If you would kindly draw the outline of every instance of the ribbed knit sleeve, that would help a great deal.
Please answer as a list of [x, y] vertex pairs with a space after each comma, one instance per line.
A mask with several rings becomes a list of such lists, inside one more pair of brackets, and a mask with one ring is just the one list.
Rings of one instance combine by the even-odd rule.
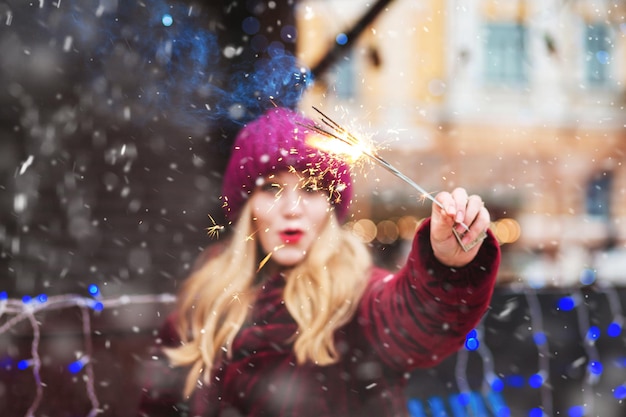
[[468, 332], [476, 326], [489, 306], [500, 261], [499, 245], [494, 236], [490, 233], [473, 261], [464, 267], [454, 268], [443, 265], [435, 258], [430, 245], [430, 221], [426, 219], [416, 234], [405, 266], [395, 274], [375, 272], [363, 298], [359, 312], [359, 321], [369, 342], [373, 346], [383, 363], [398, 371], [403, 372], [416, 368], [433, 366], [462, 347]]

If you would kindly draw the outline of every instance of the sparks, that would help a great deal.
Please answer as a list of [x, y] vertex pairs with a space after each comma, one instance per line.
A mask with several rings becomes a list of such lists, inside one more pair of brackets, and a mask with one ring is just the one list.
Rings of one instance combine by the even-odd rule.
[[279, 249], [283, 248], [284, 246], [285, 245], [282, 245], [275, 247], [273, 251], [269, 252], [261, 261], [257, 269], [257, 273], [262, 269], [265, 264], [269, 261], [274, 252], [275, 252]]
[[[347, 155], [360, 155], [357, 159], [366, 158], [384, 168], [419, 191], [422, 198], [429, 199], [443, 209], [443, 205], [438, 201], [427, 191], [381, 157], [374, 146], [363, 141], [326, 115], [320, 110], [315, 107], [312, 108], [321, 115], [324, 124], [329, 130], [318, 124], [306, 126], [326, 137], [329, 143], [334, 142], [333, 139], [337, 140], [344, 145], [334, 144], [339, 148], [335, 148], [330, 143], [327, 148], [317, 148], [325, 151], [332, 152], [338, 155], [345, 155], [347, 154], [339, 151], [334, 151], [331, 149], [342, 149], [348, 146], [354, 150]], [[466, 230], [470, 229], [465, 225]]]
[[210, 214], [207, 215], [210, 219], [213, 225], [207, 228], [207, 234], [212, 238], [219, 238], [219, 233], [224, 230], [224, 226], [220, 225], [218, 225]]
[[235, 301], [239, 302], [239, 304], [241, 304], [240, 293], [236, 292], [232, 294], [232, 298], [229, 304]]
[[[357, 159], [366, 158], [382, 167], [411, 186], [419, 192], [422, 198], [431, 200], [435, 204], [441, 209], [445, 210], [443, 204], [434, 198], [431, 194], [384, 159], [379, 154], [374, 146], [363, 141], [330, 118], [316, 107], [312, 108], [321, 116], [321, 120], [324, 126], [318, 124], [306, 125], [306, 127], [318, 133], [328, 139], [329, 142], [335, 142], [342, 143], [341, 147], [349, 146], [353, 148], [354, 153], [347, 153], [347, 155], [359, 155]], [[484, 231], [474, 240], [467, 245], [463, 244], [461, 240], [463, 236], [453, 229], [454, 234], [462, 248], [466, 251], [469, 250], [486, 237], [486, 233]], [[321, 150], [334, 153], [345, 158], [346, 152], [333, 151], [334, 146], [324, 147], [326, 148], [317, 147]], [[470, 229], [464, 222], [458, 223], [467, 233]], [[311, 146], [316, 146], [313, 142]], [[350, 162], [349, 158], [346, 162]]]

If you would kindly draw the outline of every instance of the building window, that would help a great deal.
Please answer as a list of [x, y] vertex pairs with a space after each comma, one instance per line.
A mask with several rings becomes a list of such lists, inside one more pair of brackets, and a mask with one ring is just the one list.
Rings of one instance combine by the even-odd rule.
[[505, 22], [500, 22], [496, 23], [487, 23], [485, 33], [486, 44], [485, 55], [486, 59], [485, 64], [485, 78], [487, 83], [492, 84], [506, 86], [521, 86], [525, 85], [527, 81], [526, 62], [526, 29], [523, 25], [513, 22], [509, 23]]
[[604, 220], [610, 220], [611, 209], [610, 205], [611, 201], [611, 192], [613, 180], [613, 173], [609, 171], [599, 173], [591, 177], [587, 185], [586, 202], [586, 208], [587, 214]]
[[585, 46], [586, 54], [585, 58], [586, 64], [586, 78], [588, 83], [592, 85], [603, 85], [607, 83], [609, 66], [611, 55], [611, 42], [609, 38], [607, 25], [603, 23], [595, 23], [586, 27], [585, 36]]

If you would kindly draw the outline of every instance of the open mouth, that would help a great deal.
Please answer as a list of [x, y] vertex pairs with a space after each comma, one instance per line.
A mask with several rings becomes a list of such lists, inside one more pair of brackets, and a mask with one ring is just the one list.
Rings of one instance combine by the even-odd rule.
[[287, 244], [290, 243], [296, 243], [302, 238], [304, 234], [301, 230], [295, 229], [289, 229], [285, 230], [280, 233], [280, 237], [283, 242]]

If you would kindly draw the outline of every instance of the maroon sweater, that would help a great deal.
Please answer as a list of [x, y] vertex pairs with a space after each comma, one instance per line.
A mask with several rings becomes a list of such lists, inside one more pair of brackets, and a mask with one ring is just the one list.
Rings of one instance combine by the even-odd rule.
[[[210, 384], [197, 388], [189, 401], [183, 401], [181, 395], [186, 369], [166, 367], [163, 359], [152, 361], [144, 376], [147, 380], [140, 406], [140, 416], [267, 417], [289, 416], [298, 417], [385, 417], [408, 416], [404, 391], [411, 369], [433, 366], [461, 347], [467, 334], [480, 321], [490, 302], [500, 260], [500, 247], [491, 233], [474, 260], [463, 268], [450, 268], [439, 263], [434, 257], [429, 241], [429, 224], [427, 220], [417, 233], [406, 265], [395, 275], [380, 269], [374, 269], [355, 317], [335, 334], [335, 341], [342, 359], [331, 366], [297, 365], [289, 339], [298, 328], [283, 303], [284, 278], [279, 275], [268, 280], [251, 312], [249, 323], [240, 331], [232, 346], [233, 358], [225, 358], [214, 366]], [[170, 318], [163, 329], [161, 338], [164, 345], [175, 346], [179, 341]]]

